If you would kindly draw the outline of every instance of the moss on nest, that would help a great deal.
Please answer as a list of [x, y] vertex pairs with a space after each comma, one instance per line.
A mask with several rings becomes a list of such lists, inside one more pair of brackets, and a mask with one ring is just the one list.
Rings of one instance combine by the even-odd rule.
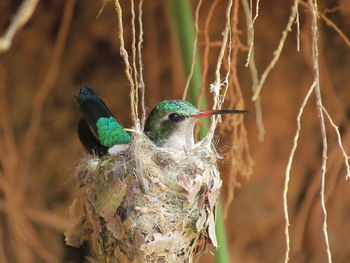
[[217, 153], [200, 143], [193, 149], [189, 151], [175, 151], [157, 148], [145, 136], [136, 134], [130, 147], [117, 155], [104, 157], [99, 159], [89, 158], [82, 161], [77, 170], [77, 180], [81, 195], [81, 203], [84, 212], [80, 216], [79, 222], [70, 230], [66, 232], [66, 243], [72, 246], [80, 246], [84, 240], [91, 240], [95, 248], [97, 262], [193, 262], [194, 256], [198, 256], [208, 249], [209, 245], [217, 246], [215, 232], [215, 207], [222, 183], [216, 165]]

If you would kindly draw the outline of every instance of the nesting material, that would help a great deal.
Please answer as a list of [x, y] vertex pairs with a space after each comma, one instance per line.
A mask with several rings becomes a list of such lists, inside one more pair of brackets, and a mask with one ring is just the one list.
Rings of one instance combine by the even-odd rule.
[[96, 252], [96, 262], [192, 262], [212, 245], [216, 248], [217, 244], [215, 233], [215, 207], [222, 183], [216, 165], [217, 154], [211, 149], [200, 143], [193, 149], [189, 151], [174, 151], [157, 148], [146, 136], [137, 134], [128, 149], [113, 156], [108, 156], [98, 159], [94, 158], [82, 160], [77, 172], [77, 179], [81, 197], [82, 212], [79, 222], [70, 230], [66, 234], [66, 241], [69, 246], [80, 246], [84, 240], [91, 240]]

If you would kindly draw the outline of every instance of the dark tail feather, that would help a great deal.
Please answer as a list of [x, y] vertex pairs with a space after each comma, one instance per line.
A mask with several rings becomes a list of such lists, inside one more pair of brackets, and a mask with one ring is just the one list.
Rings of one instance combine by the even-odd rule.
[[108, 155], [108, 147], [102, 146], [91, 130], [86, 120], [82, 118], [79, 121], [78, 126], [78, 130], [77, 128], [79, 139], [80, 141], [85, 148], [90, 154], [94, 154], [100, 157], [107, 155]]
[[96, 123], [99, 118], [104, 117], [108, 117], [106, 118], [113, 116], [111, 112], [104, 102], [100, 99], [96, 92], [91, 88], [87, 86], [85, 86], [80, 89], [79, 96], [75, 97], [75, 99], [81, 110], [84, 116], [90, 127], [94, 130], [95, 134], [97, 134], [97, 130]]

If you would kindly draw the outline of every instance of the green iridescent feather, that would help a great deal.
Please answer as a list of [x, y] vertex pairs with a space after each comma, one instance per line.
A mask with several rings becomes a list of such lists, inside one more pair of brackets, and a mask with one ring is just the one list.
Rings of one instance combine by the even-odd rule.
[[98, 137], [102, 145], [106, 146], [107, 147], [111, 147], [117, 144], [127, 144], [131, 139], [131, 137], [124, 129], [116, 120], [114, 117], [101, 117], [96, 122]]
[[162, 110], [164, 112], [176, 112], [180, 114], [185, 114], [189, 115], [196, 111], [197, 110], [194, 105], [187, 101], [181, 100], [165, 100], [158, 104], [155, 109], [159, 111], [160, 110]]

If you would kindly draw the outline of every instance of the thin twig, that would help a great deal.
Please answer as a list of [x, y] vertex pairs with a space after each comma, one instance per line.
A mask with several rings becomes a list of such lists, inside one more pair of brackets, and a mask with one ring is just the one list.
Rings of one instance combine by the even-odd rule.
[[[135, 92], [134, 91], [135, 101], [135, 105], [134, 105], [137, 118], [138, 118], [138, 104], [139, 100], [138, 98], [139, 90], [138, 71], [136, 63], [137, 50], [136, 49], [136, 37], [135, 18], [135, 9], [134, 0], [130, 0], [131, 4], [131, 17], [132, 45], [131, 47], [132, 51], [132, 70], [133, 80]], [[140, 129], [139, 124], [139, 120], [135, 123], [137, 124], [136, 127]]]
[[258, 18], [259, 12], [259, 6], [260, 0], [257, 0], [256, 3], [256, 11], [255, 9], [256, 12], [252, 22], [252, 24], [254, 24], [256, 19]]
[[[319, 12], [318, 11], [318, 16], [325, 21], [326, 24], [335, 30], [344, 41], [346, 45], [350, 48], [350, 41], [349, 39], [338, 26], [323, 13]], [[309, 6], [306, 2], [302, 1], [299, 3], [305, 7], [309, 7]]]
[[[225, 117], [223, 122], [220, 127], [220, 132], [224, 133], [225, 138], [230, 139], [232, 147], [227, 159], [230, 164], [229, 167], [228, 188], [226, 201], [224, 205], [224, 217], [226, 218], [231, 204], [234, 198], [234, 189], [240, 185], [237, 179], [238, 174], [248, 179], [252, 171], [252, 160], [250, 156], [246, 130], [244, 126], [243, 115], [231, 115]], [[230, 46], [232, 46], [232, 56], [230, 49], [226, 57], [226, 63], [224, 64], [226, 72], [230, 72], [230, 77], [227, 73], [226, 80], [228, 84], [225, 91], [223, 94], [223, 99], [226, 99], [226, 91], [228, 92], [227, 96], [229, 101], [228, 108], [244, 108], [244, 101], [237, 70], [238, 58], [241, 43], [239, 38], [240, 32], [238, 28], [239, 18], [239, 0], [234, 0], [231, 23]]]
[[297, 26], [297, 35], [296, 33], [297, 39], [297, 50], [299, 53], [300, 49], [300, 23], [299, 10], [297, 6], [296, 20], [295, 22]]
[[[293, 246], [295, 251], [297, 252], [301, 250], [304, 236], [304, 232], [308, 223], [311, 219], [312, 213], [312, 206], [315, 205], [316, 199], [316, 195], [319, 191], [320, 187], [320, 180], [315, 175], [309, 184], [302, 203], [299, 208], [297, 217], [295, 221], [294, 241]], [[338, 181], [339, 173], [337, 168], [334, 168], [334, 166], [338, 166], [336, 163], [340, 163], [339, 161], [340, 157], [336, 147], [333, 147], [329, 154], [328, 162], [330, 164], [328, 170], [329, 173], [335, 175], [329, 179], [328, 186], [333, 185]], [[349, 144], [350, 140], [350, 130], [348, 129], [343, 138], [343, 143]], [[328, 187], [328, 196], [326, 192], [326, 202], [330, 191], [329, 192], [330, 187]], [[319, 174], [316, 170], [314, 174]], [[321, 171], [321, 168], [317, 169]], [[333, 165], [333, 170], [331, 169]], [[338, 167], [341, 168], [341, 165]]]
[[[229, 0], [226, 10], [226, 20], [225, 29], [223, 32], [223, 37], [222, 44], [217, 61], [216, 65], [215, 76], [215, 82], [210, 85], [210, 91], [214, 94], [213, 98], [214, 102], [213, 105], [213, 109], [217, 109], [221, 108], [222, 102], [223, 101], [221, 97], [220, 91], [222, 85], [228, 85], [228, 83], [221, 83], [221, 75], [220, 73], [225, 52], [227, 46], [230, 50], [232, 47], [227, 45], [227, 44], [231, 30], [231, 12], [233, 1]], [[211, 118], [211, 123], [207, 138], [210, 143], [214, 134], [218, 121], [217, 115]]]
[[7, 51], [10, 47], [14, 36], [17, 31], [29, 20], [33, 13], [37, 5], [39, 0], [26, 0], [22, 2], [22, 3], [12, 21], [10, 25], [7, 29], [4, 35], [5, 36], [0, 37], [0, 53]]
[[[221, 73], [220, 73], [224, 56], [226, 48], [227, 48], [227, 43], [229, 36], [229, 34], [231, 31], [230, 19], [233, 2], [234, 1], [230, 0], [226, 9], [226, 20], [225, 29], [223, 33], [223, 39], [216, 65], [215, 76], [215, 80], [214, 84], [211, 85], [211, 90], [214, 94], [214, 102], [213, 109], [220, 107], [221, 101], [219, 97], [222, 84], [221, 81]], [[216, 118], [212, 118], [212, 120], [216, 120], [218, 118], [214, 117]], [[230, 45], [229, 48], [233, 48]]]
[[[247, 0], [242, 0], [242, 3], [246, 18], [247, 30], [247, 45], [249, 49], [250, 54], [248, 54], [247, 61], [251, 74], [252, 84], [251, 88], [254, 94], [259, 82], [258, 73], [255, 62], [254, 47], [254, 31], [253, 22], [250, 15], [251, 14], [249, 5]], [[255, 107], [256, 121], [259, 132], [258, 137], [259, 141], [263, 141], [265, 134], [265, 130], [262, 117], [262, 113], [261, 100], [260, 95], [255, 101]]]
[[316, 85], [315, 90], [317, 111], [319, 116], [322, 139], [323, 150], [322, 149], [321, 184], [320, 194], [321, 196], [321, 205], [324, 217], [323, 226], [323, 233], [325, 241], [328, 262], [331, 263], [332, 259], [327, 228], [327, 212], [325, 204], [325, 185], [327, 162], [327, 153], [328, 149], [327, 140], [327, 136], [324, 119], [323, 112], [323, 107], [321, 94], [320, 87], [319, 72], [318, 57], [318, 27], [317, 23], [318, 19], [318, 15], [317, 0], [309, 0], [308, 3], [310, 7], [312, 15], [312, 54], [314, 77], [314, 81]]
[[285, 221], [285, 230], [286, 244], [285, 263], [289, 262], [290, 242], [290, 238], [289, 229], [290, 223], [288, 209], [288, 191], [289, 187], [290, 175], [292, 164], [294, 157], [298, 144], [299, 137], [301, 129], [301, 118], [303, 114], [306, 105], [311, 95], [315, 88], [316, 84], [315, 82], [314, 82], [309, 89], [307, 93], [299, 110], [299, 112], [297, 116], [297, 129], [296, 133], [294, 137], [293, 144], [289, 157], [287, 167], [286, 167], [284, 184], [283, 193], [283, 206]]
[[209, 65], [208, 66], [209, 58], [209, 53], [211, 45], [211, 43], [209, 33], [209, 26], [213, 16], [215, 8], [219, 2], [219, 0], [214, 0], [216, 1], [213, 1], [208, 12], [208, 14], [205, 21], [204, 30], [204, 41], [203, 60], [202, 58], [203, 64], [202, 85], [200, 92], [200, 94], [197, 100], [197, 106], [199, 107], [202, 100], [204, 96], [204, 93], [206, 89], [206, 81], [208, 73]]
[[259, 97], [262, 87], [265, 82], [267, 77], [270, 72], [274, 67], [278, 60], [282, 51], [286, 39], [288, 34], [291, 30], [292, 25], [295, 20], [297, 13], [297, 8], [300, 0], [294, 0], [294, 1], [289, 19], [287, 24], [286, 27], [282, 33], [282, 36], [279, 43], [277, 48], [274, 52], [274, 56], [273, 58], [267, 67], [264, 71], [261, 77], [258, 85], [255, 89], [255, 92], [252, 98], [253, 102], [254, 101]]
[[254, 18], [252, 18], [252, 1], [250, 7], [247, 1], [247, 0], [242, 4], [246, 5], [246, 6], [248, 13], [246, 13], [247, 21], [248, 22], [249, 20], [249, 23], [247, 23], [247, 30], [248, 34], [247, 39], [249, 39], [251, 40], [246, 42], [248, 42], [248, 53], [245, 66], [248, 67], [250, 61], [250, 57], [253, 51], [254, 39], [254, 25], [255, 21], [258, 17], [259, 13], [259, 0], [257, 0], [256, 5], [256, 12]]
[[125, 48], [125, 44], [123, 34], [124, 30], [123, 29], [123, 18], [121, 4], [120, 6], [119, 0], [115, 0], [115, 8], [117, 13], [118, 19], [118, 28], [119, 30], [118, 35], [120, 42], [120, 53], [124, 61], [125, 65], [125, 72], [130, 85], [130, 98], [131, 114], [134, 126], [137, 128], [139, 125], [138, 114], [136, 110], [135, 105], [137, 103], [135, 99], [136, 97], [135, 93], [138, 91], [135, 88], [135, 84], [132, 75], [132, 69], [129, 62], [129, 58], [128, 53]]
[[102, 0], [102, 2], [103, 2], [101, 7], [98, 12], [96, 16], [96, 20], [99, 19], [99, 18], [101, 15], [105, 7], [108, 0]]
[[342, 142], [342, 138], [339, 129], [340, 128], [336, 125], [326, 109], [325, 109], [323, 105], [321, 105], [322, 109], [326, 115], [329, 120], [329, 121], [335, 130], [336, 131], [338, 143], [344, 158], [344, 161], [346, 168], [347, 173], [346, 178], [347, 180], [350, 179], [350, 170], [349, 159], [350, 157], [346, 152]]
[[138, 16], [139, 30], [138, 45], [137, 49], [138, 55], [139, 78], [140, 84], [139, 82], [139, 87], [141, 91], [141, 106], [142, 110], [141, 121], [141, 130], [143, 130], [145, 125], [146, 117], [145, 96], [145, 85], [143, 75], [143, 73], [142, 52], [141, 52], [143, 40], [143, 24], [142, 20], [143, 10], [142, 11], [143, 4], [143, 0], [140, 0], [138, 12], [139, 12]]

